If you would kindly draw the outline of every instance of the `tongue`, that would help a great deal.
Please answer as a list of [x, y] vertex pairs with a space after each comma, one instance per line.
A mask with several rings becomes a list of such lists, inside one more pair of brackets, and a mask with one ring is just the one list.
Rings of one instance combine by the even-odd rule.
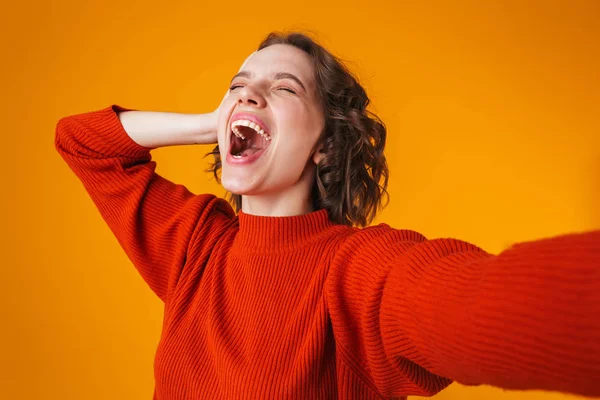
[[262, 149], [253, 148], [249, 148], [249, 149], [244, 150], [241, 154], [242, 157], [246, 157], [254, 154], [260, 150]]

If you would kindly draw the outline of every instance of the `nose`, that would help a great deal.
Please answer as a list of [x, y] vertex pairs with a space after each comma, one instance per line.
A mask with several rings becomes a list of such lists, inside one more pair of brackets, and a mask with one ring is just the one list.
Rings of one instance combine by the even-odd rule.
[[240, 104], [252, 106], [261, 108], [265, 106], [266, 102], [264, 98], [258, 90], [251, 85], [247, 85], [242, 87], [238, 91], [238, 103]]

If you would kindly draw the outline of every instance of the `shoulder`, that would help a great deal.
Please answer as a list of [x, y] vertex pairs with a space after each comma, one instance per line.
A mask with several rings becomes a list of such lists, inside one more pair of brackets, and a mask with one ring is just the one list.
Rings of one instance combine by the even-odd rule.
[[[191, 245], [194, 247], [200, 246], [208, 242], [212, 243], [223, 235], [225, 231], [237, 229], [237, 217], [231, 205], [224, 199], [212, 194], [204, 194], [202, 195], [196, 195], [194, 200], [202, 204], [198, 207], [202, 210], [196, 224], [192, 237]], [[187, 218], [187, 215], [181, 215], [181, 218]]]
[[385, 223], [371, 226], [364, 228], [349, 227], [345, 226], [339, 228], [339, 232], [336, 236], [337, 240], [335, 251], [334, 261], [346, 263], [357, 258], [369, 258], [374, 259], [385, 256], [394, 250], [395, 254], [399, 250], [402, 252], [415, 245], [421, 243], [426, 242], [427, 238], [422, 234], [416, 231], [408, 229], [396, 229]]
[[345, 238], [343, 247], [368, 247], [391, 246], [400, 242], [415, 243], [427, 242], [427, 238], [422, 234], [416, 231], [408, 229], [396, 229], [385, 223], [363, 228], [351, 228], [352, 230]]

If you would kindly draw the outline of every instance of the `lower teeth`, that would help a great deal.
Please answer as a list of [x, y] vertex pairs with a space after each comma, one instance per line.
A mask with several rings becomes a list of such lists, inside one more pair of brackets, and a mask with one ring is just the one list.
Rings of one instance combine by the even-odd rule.
[[259, 149], [252, 148], [250, 149], [244, 150], [244, 151], [237, 154], [232, 155], [233, 157], [234, 158], [239, 159], [243, 157], [247, 157], [250, 155], [252, 155], [261, 150]]

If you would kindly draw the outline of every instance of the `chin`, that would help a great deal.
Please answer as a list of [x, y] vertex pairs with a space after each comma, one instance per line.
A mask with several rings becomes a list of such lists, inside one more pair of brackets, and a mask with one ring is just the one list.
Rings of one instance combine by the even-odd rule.
[[222, 177], [221, 182], [224, 189], [233, 194], [238, 195], [252, 195], [255, 191], [254, 185], [250, 184], [248, 182], [238, 179], [234, 179]]

